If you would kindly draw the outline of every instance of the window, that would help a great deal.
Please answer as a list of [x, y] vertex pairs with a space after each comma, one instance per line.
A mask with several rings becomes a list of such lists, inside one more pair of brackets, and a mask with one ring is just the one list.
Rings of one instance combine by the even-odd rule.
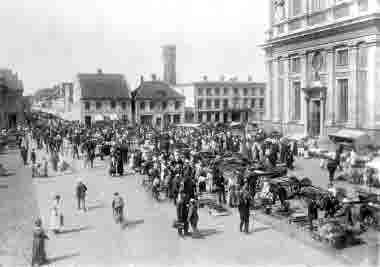
[[305, 0], [291, 0], [290, 3], [290, 12], [291, 16], [295, 16], [299, 15], [302, 11], [302, 2]]
[[338, 114], [340, 122], [346, 122], [348, 119], [348, 79], [339, 79], [338, 82], [338, 91], [339, 99], [338, 97], [339, 109], [339, 114]]
[[264, 88], [260, 88], [260, 96], [264, 96], [265, 93]]
[[256, 95], [256, 88], [251, 88], [251, 95], [254, 96]]
[[251, 102], [251, 108], [255, 108], [255, 99], [252, 99]]
[[211, 122], [211, 112], [207, 112], [207, 122]]
[[127, 106], [127, 103], [126, 102], [122, 102], [121, 105], [122, 109], [125, 110]]
[[198, 101], [198, 108], [202, 108], [203, 106], [203, 100], [201, 99], [199, 100]]
[[291, 59], [291, 72], [294, 73], [300, 73], [301, 65], [301, 59], [300, 57], [296, 57]]
[[224, 99], [223, 102], [223, 106], [224, 108], [228, 108], [229, 105], [228, 100], [229, 99]]
[[207, 108], [211, 108], [211, 101], [212, 100], [208, 99], [206, 101], [206, 106]]
[[198, 95], [201, 96], [203, 95], [203, 88], [198, 88]]
[[359, 45], [358, 56], [359, 61], [358, 64], [360, 68], [367, 68], [368, 64], [368, 49], [362, 45], [360, 47]]
[[223, 88], [223, 95], [228, 95], [229, 93], [229, 92], [228, 88]]
[[311, 10], [312, 12], [320, 10], [325, 8], [325, 0], [311, 0]]
[[368, 11], [368, 0], [360, 0], [358, 4], [359, 4], [359, 12], [363, 12]]
[[297, 121], [301, 119], [301, 83], [299, 82], [295, 82], [293, 83], [294, 101], [294, 115], [293, 120], [295, 120]]
[[280, 59], [278, 62], [278, 69], [279, 75], [283, 75], [284, 73], [284, 61]]
[[219, 112], [216, 112], [215, 115], [215, 122], [219, 122], [220, 118], [220, 116]]
[[248, 107], [248, 99], [245, 98], [243, 101], [243, 103], [244, 107]]
[[264, 99], [260, 99], [259, 102], [260, 109], [263, 109], [264, 107]]
[[145, 110], [145, 102], [141, 102], [140, 105], [140, 110]]
[[111, 109], [115, 109], [116, 107], [116, 102], [115, 101], [111, 101], [110, 103]]
[[211, 88], [207, 88], [207, 96], [211, 96], [212, 94], [212, 89]]
[[85, 102], [85, 110], [90, 110], [90, 102]]
[[101, 109], [102, 105], [102, 103], [98, 101], [97, 103], [96, 101], [96, 109]]
[[244, 88], [243, 91], [244, 96], [247, 96], [248, 94], [248, 89], [246, 88]]
[[162, 110], [165, 110], [167, 107], [167, 103], [165, 100], [162, 104]]
[[175, 110], [176, 110], [180, 109], [181, 105], [181, 102], [180, 101], [176, 101], [175, 104]]
[[220, 107], [220, 100], [219, 99], [215, 99], [215, 100], [214, 104], [216, 109], [219, 109]]
[[343, 49], [345, 50], [338, 50], [337, 53], [337, 65], [340, 66], [347, 66], [349, 64], [349, 60], [348, 49]]
[[154, 110], [155, 106], [155, 104], [152, 100], [149, 104], [149, 106], [150, 110]]
[[220, 88], [215, 88], [215, 95], [218, 96], [220, 95]]
[[239, 95], [239, 91], [238, 88], [235, 88], [233, 89], [234, 95]]

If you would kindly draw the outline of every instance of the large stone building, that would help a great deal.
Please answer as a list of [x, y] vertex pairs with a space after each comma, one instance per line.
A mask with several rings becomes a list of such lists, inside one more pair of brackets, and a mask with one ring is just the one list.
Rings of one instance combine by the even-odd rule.
[[73, 87], [73, 103], [71, 109], [71, 120], [78, 120], [90, 126], [94, 121], [111, 120], [122, 120], [126, 122], [130, 122], [132, 118], [131, 106], [131, 93], [129, 85], [122, 74], [113, 74], [103, 73], [100, 69], [96, 74], [87, 74], [81, 73], [76, 76]]
[[266, 125], [271, 128], [276, 128], [286, 133], [300, 133], [313, 136], [323, 136], [342, 128], [363, 129], [369, 133], [379, 141], [380, 133], [380, 98], [380, 79], [380, 1], [372, 0], [277, 0], [268, 2], [270, 13], [270, 26], [267, 39], [263, 47], [266, 52], [267, 81], [266, 102]]
[[185, 97], [179, 93], [166, 82], [158, 80], [155, 75], [152, 75], [152, 81], [147, 81], [141, 80], [139, 87], [134, 91], [135, 107], [135, 117], [137, 123], [142, 124], [151, 125], [155, 127], [162, 128], [169, 125], [182, 123], [184, 119]]
[[208, 81], [207, 77], [203, 77], [203, 81], [195, 82], [190, 84], [176, 85], [177, 90], [183, 93], [186, 97], [189, 109], [193, 106], [195, 115], [187, 114], [186, 119], [189, 123], [192, 118], [194, 122], [202, 123], [203, 122], [221, 123], [236, 122], [250, 122], [257, 123], [263, 120], [265, 103], [264, 99], [265, 91], [265, 83], [261, 83], [253, 82], [250, 77], [248, 81], [239, 81], [235, 78], [227, 81], [222, 78], [218, 81]]
[[23, 85], [22, 81], [18, 79], [18, 75], [14, 73], [8, 69], [0, 69], [0, 128], [13, 128], [19, 123], [24, 122], [24, 106], [23, 89]]

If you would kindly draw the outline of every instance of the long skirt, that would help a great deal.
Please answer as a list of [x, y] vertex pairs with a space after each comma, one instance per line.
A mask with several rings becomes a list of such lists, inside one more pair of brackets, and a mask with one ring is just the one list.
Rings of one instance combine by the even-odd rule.
[[61, 228], [61, 216], [58, 214], [54, 212], [56, 211], [52, 211], [50, 217], [50, 230], [55, 231], [59, 231]]
[[33, 240], [32, 260], [32, 265], [42, 265], [46, 263], [47, 262], [45, 246], [45, 238], [43, 237], [34, 237]]

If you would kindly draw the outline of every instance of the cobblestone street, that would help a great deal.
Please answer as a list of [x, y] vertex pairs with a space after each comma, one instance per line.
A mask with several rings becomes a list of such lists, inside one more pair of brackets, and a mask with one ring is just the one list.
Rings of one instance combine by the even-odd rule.
[[[6, 240], [6, 247], [2, 248], [1, 262], [4, 266], [26, 266], [30, 257], [31, 235], [33, 221], [37, 213], [35, 196], [38, 204], [38, 212], [43, 220], [44, 227], [48, 228], [49, 209], [53, 195], [58, 194], [62, 195], [65, 223], [64, 232], [56, 236], [49, 232], [48, 251], [51, 266], [190, 266], [194, 265], [223, 266], [253, 266], [339, 266], [346, 262], [323, 250], [311, 246], [294, 238], [268, 221], [253, 219], [253, 233], [243, 236], [238, 229], [238, 214], [234, 211], [231, 216], [213, 217], [205, 210], [201, 208], [199, 225], [203, 238], [197, 239], [189, 237], [182, 239], [171, 226], [175, 216], [175, 210], [173, 204], [165, 202], [157, 203], [141, 185], [141, 176], [133, 174], [120, 178], [112, 178], [107, 175], [106, 162], [96, 161], [95, 169], [83, 169], [81, 161], [75, 161], [73, 165], [75, 173], [31, 180], [30, 169], [22, 167], [17, 154], [7, 155], [14, 169], [18, 168], [17, 175], [9, 178], [9, 188], [2, 191], [2, 196], [7, 195], [6, 202], [2, 202], [2, 217], [8, 220], [1, 220], [2, 228], [2, 240]], [[112, 194], [117, 191], [126, 199], [127, 227], [123, 229], [112, 220], [111, 206]], [[86, 213], [76, 211], [75, 184], [78, 177], [83, 179], [89, 190]]]

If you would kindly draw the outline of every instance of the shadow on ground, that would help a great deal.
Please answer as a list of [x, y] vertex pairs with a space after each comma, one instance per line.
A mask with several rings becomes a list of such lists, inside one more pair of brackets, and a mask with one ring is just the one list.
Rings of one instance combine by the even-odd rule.
[[203, 239], [209, 236], [211, 236], [217, 234], [223, 233], [223, 231], [215, 229], [202, 229], [197, 233], [193, 233], [192, 236], [193, 238], [198, 239]]
[[144, 223], [144, 220], [142, 219], [138, 219], [140, 220], [127, 220], [123, 223], [122, 228], [124, 229], [128, 228], [129, 229], [137, 227], [139, 225]]
[[48, 259], [48, 263], [49, 265], [54, 263], [68, 259], [75, 257], [77, 257], [81, 254], [78, 252], [74, 253], [72, 253], [60, 256], [54, 257]]
[[65, 234], [76, 233], [92, 229], [94, 227], [89, 226], [85, 226], [83, 227], [73, 228], [69, 229], [65, 229], [60, 232], [59, 235]]

